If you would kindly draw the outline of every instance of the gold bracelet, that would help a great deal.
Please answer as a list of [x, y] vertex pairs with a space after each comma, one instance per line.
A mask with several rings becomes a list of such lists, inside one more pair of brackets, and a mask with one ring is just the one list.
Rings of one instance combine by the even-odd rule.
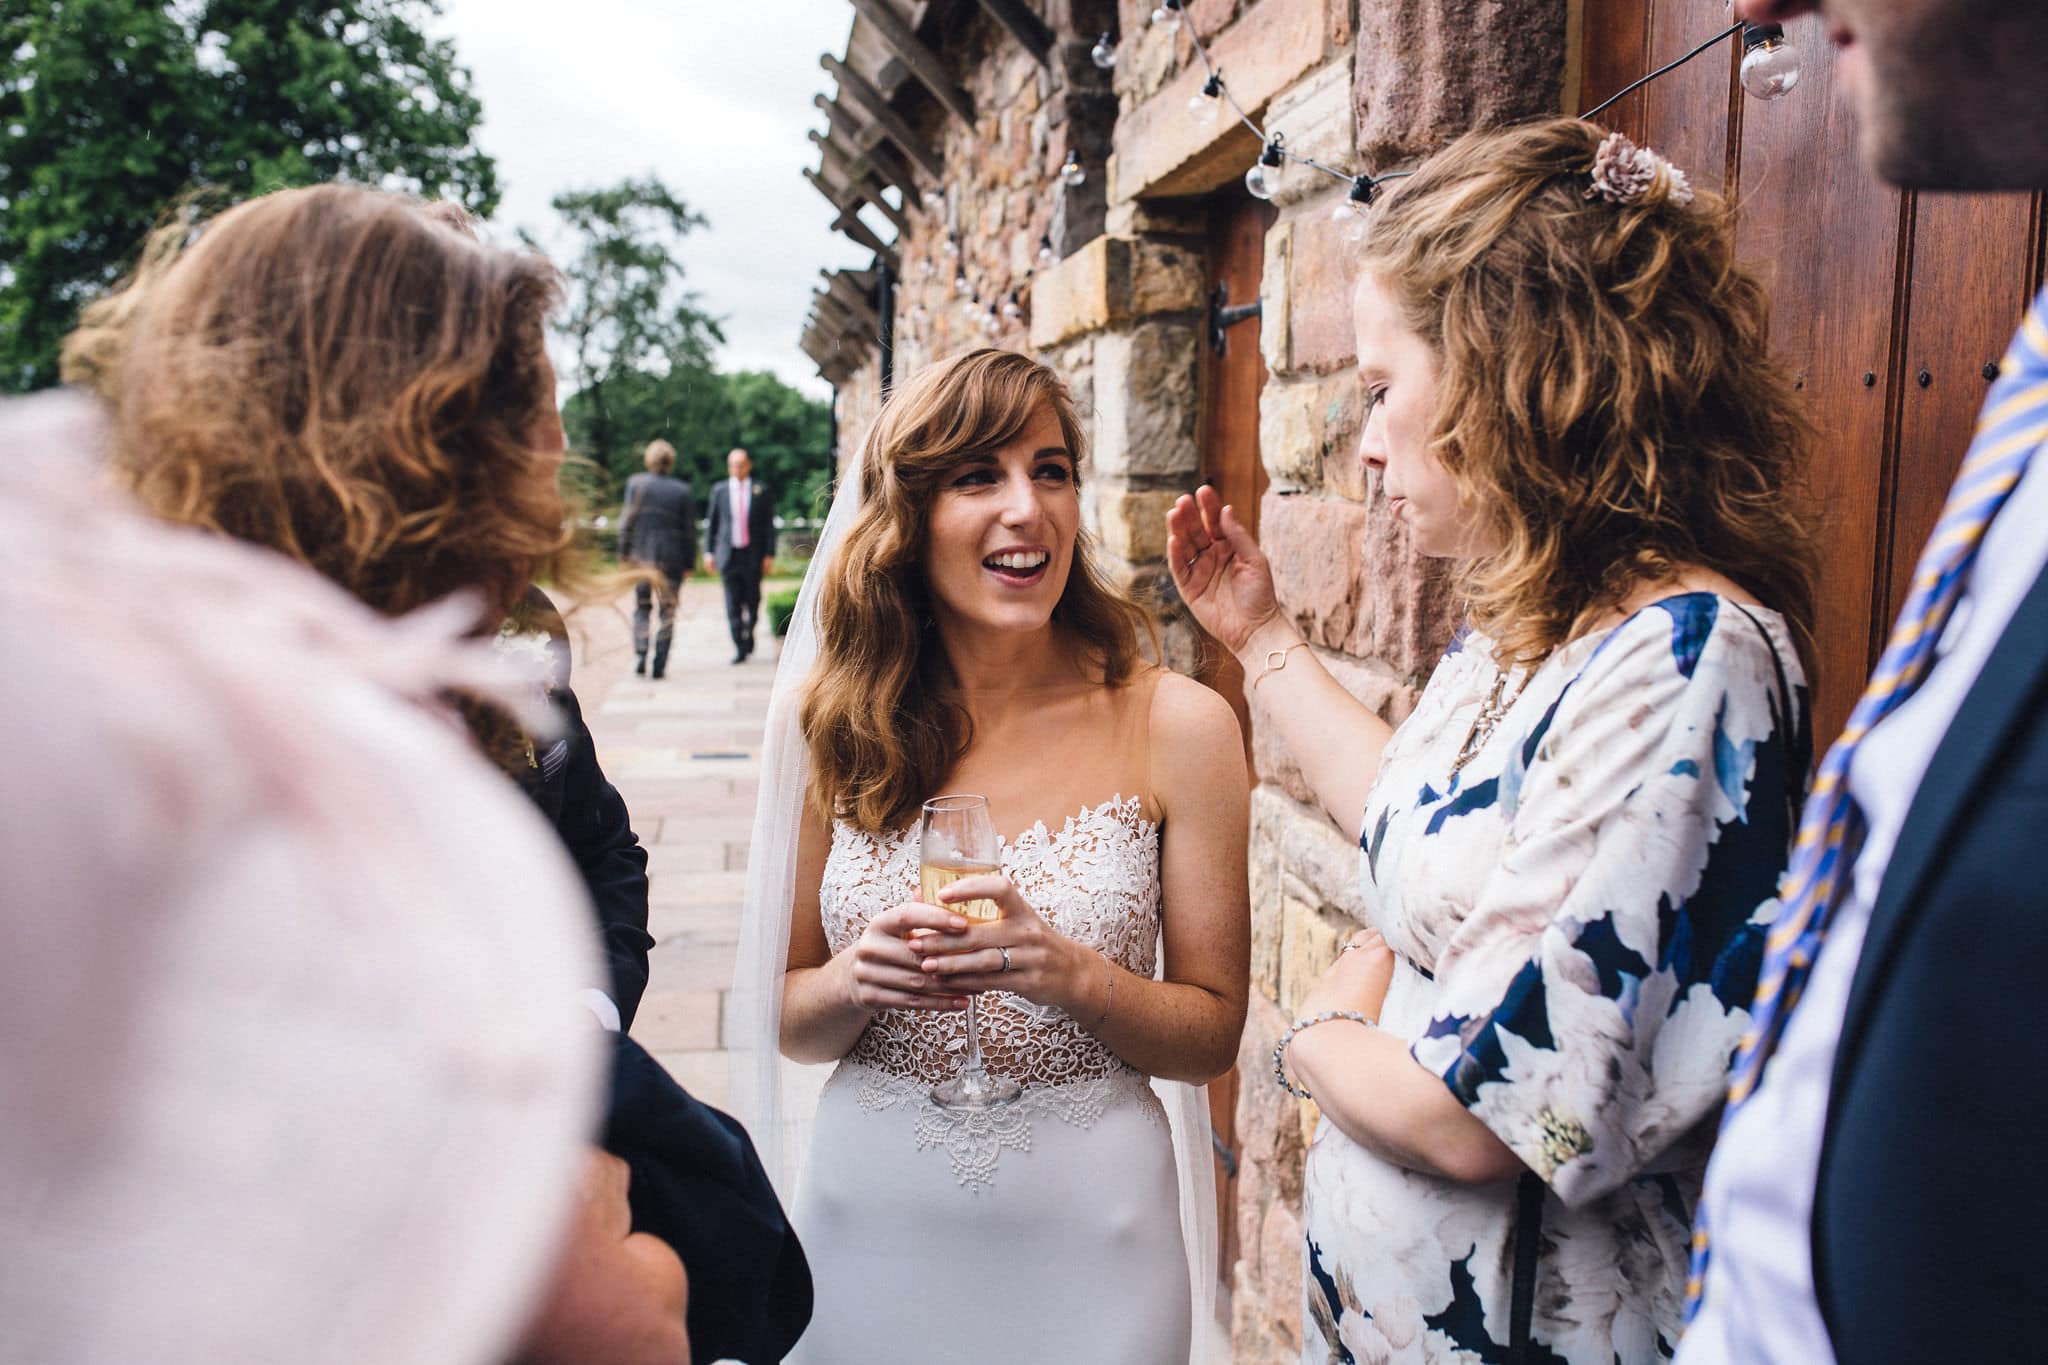
[[1098, 954], [1105, 964], [1105, 1002], [1103, 1010], [1096, 1021], [1088, 1027], [1091, 1032], [1100, 1027], [1107, 1020], [1113, 1003], [1114, 969], [1105, 952], [1098, 948]]
[[1293, 650], [1308, 647], [1308, 641], [1298, 641], [1283, 649], [1272, 650], [1267, 653], [1264, 667], [1253, 680], [1251, 686], [1254, 691], [1267, 674], [1283, 670], [1286, 665], [1287, 657]]

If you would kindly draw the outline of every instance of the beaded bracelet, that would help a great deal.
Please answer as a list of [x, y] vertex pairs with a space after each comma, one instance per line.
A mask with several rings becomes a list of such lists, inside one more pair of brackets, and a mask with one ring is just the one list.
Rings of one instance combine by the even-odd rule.
[[1314, 1098], [1307, 1089], [1296, 1085], [1288, 1079], [1283, 1061], [1286, 1048], [1297, 1034], [1311, 1026], [1336, 1020], [1343, 1020], [1360, 1023], [1369, 1027], [1376, 1027], [1376, 1021], [1368, 1018], [1360, 1012], [1351, 1010], [1330, 1010], [1307, 1018], [1296, 1020], [1282, 1035], [1273, 1050], [1272, 1058], [1275, 1081], [1286, 1091], [1297, 1098], [1310, 1100]]

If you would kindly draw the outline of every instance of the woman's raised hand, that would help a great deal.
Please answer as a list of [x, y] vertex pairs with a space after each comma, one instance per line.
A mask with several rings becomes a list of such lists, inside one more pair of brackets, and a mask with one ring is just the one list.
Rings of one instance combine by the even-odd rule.
[[1181, 496], [1167, 514], [1169, 568], [1183, 599], [1203, 629], [1234, 654], [1242, 655], [1261, 626], [1281, 619], [1271, 568], [1256, 542], [1212, 487], [1204, 485], [1193, 496]]
[[1002, 919], [975, 921], [964, 932], [931, 934], [910, 944], [936, 989], [948, 993], [1002, 990], [1039, 1004], [1065, 1008], [1080, 1003], [1087, 989], [1084, 979], [1097, 954], [1049, 927], [1006, 877], [994, 873], [961, 878], [939, 893], [949, 904], [976, 899], [995, 900], [1002, 909]]
[[966, 997], [950, 985], [942, 986], [922, 970], [922, 959], [915, 947], [928, 939], [953, 938], [969, 928], [969, 920], [947, 909], [909, 901], [873, 917], [847, 955], [851, 979], [849, 994], [854, 1003], [864, 1009], [964, 1010]]

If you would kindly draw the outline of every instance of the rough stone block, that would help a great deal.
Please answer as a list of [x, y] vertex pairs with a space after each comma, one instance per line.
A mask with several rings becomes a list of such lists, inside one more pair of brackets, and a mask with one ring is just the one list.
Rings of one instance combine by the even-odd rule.
[[1270, 849], [1284, 873], [1307, 888], [1319, 904], [1352, 921], [1365, 922], [1365, 908], [1360, 891], [1359, 850], [1350, 837], [1331, 823], [1319, 805], [1291, 800], [1268, 785], [1254, 789], [1252, 800], [1253, 836]]
[[[1241, 1158], [1240, 1189], [1247, 1205], [1256, 1205], [1270, 1199], [1292, 1204], [1300, 1202], [1302, 1150], [1293, 1099], [1272, 1082], [1271, 1051], [1288, 1022], [1274, 1002], [1255, 998], [1248, 1014], [1236, 1064], [1242, 1080], [1235, 1120]], [[1256, 1230], [1242, 1230], [1239, 1246], [1248, 1250], [1258, 1245]]]
[[1092, 467], [1100, 475], [1191, 477], [1200, 462], [1194, 436], [1200, 407], [1198, 328], [1191, 323], [1149, 322], [1098, 337], [1095, 348], [1094, 398], [1097, 417]]
[[1567, 44], [1569, 0], [1376, 0], [1360, 7], [1354, 92], [1357, 109], [1358, 144], [1365, 165], [1376, 171], [1431, 152], [1460, 132], [1558, 112]]
[[[1284, 133], [1288, 150], [1351, 176], [1358, 170], [1354, 120], [1352, 59], [1347, 52], [1342, 58], [1322, 68], [1275, 97], [1268, 111], [1264, 127]], [[1289, 161], [1283, 169], [1273, 201], [1282, 207], [1322, 194], [1339, 183], [1319, 169]]]
[[1153, 314], [1197, 309], [1203, 302], [1203, 266], [1198, 254], [1180, 245], [1101, 235], [1035, 278], [1032, 291], [1031, 345], [1039, 350], [1051, 347], [1079, 335]]
[[1165, 515], [1178, 494], [1170, 490], [1135, 490], [1119, 486], [1108, 486], [1098, 489], [1096, 508], [1101, 545], [1109, 553], [1135, 564], [1164, 558], [1166, 540]]
[[1305, 897], [1285, 896], [1282, 903], [1284, 915], [1281, 994], [1282, 1011], [1292, 1018], [1298, 1014], [1300, 1002], [1336, 957], [1342, 937], [1350, 928], [1325, 915], [1315, 903]]
[[1366, 496], [1365, 468], [1358, 452], [1362, 403], [1358, 381], [1348, 371], [1321, 379], [1289, 383], [1270, 381], [1261, 394], [1260, 448], [1263, 462], [1272, 483], [1303, 490], [1327, 489], [1350, 501], [1363, 502]]
[[1279, 908], [1279, 841], [1274, 835], [1259, 828], [1257, 818], [1259, 794], [1262, 788], [1253, 790], [1254, 820], [1249, 849], [1249, 889], [1251, 912], [1250, 980], [1255, 994], [1268, 1000], [1278, 1000], [1282, 919]]
[[1292, 300], [1290, 282], [1293, 224], [1282, 221], [1266, 233], [1260, 290], [1262, 309], [1260, 336], [1262, 356], [1272, 375], [1286, 374], [1293, 368], [1288, 346]]
[[1366, 508], [1357, 504], [1306, 495], [1291, 495], [1269, 488], [1261, 502], [1261, 540], [1268, 545], [1280, 603], [1310, 642], [1364, 657], [1371, 653], [1370, 604], [1365, 588], [1363, 550]]
[[[1108, 194], [1111, 204], [1142, 197], [1199, 194], [1216, 188], [1247, 169], [1259, 150], [1256, 138], [1235, 119], [1220, 118], [1211, 123], [1188, 117], [1186, 101], [1199, 92], [1207, 74], [1194, 62], [1154, 89], [1144, 90], [1141, 102], [1117, 120], [1117, 153]], [[1326, 60], [1327, 5], [1344, 0], [1261, 0], [1214, 40], [1209, 48], [1234, 97], [1256, 119], [1271, 100]], [[1159, 42], [1157, 30], [1148, 32], [1144, 45], [1148, 50]]]
[[1352, 651], [1380, 659], [1396, 674], [1420, 686], [1432, 672], [1463, 616], [1451, 561], [1424, 556], [1415, 547], [1412, 537], [1391, 515], [1380, 492], [1377, 474], [1368, 478], [1365, 531], [1363, 543], [1364, 573], [1373, 598], [1368, 639], [1365, 649]]
[[1260, 1248], [1260, 1281], [1268, 1309], [1273, 1315], [1272, 1328], [1290, 1350], [1299, 1351], [1304, 1241], [1298, 1206], [1282, 1202], [1269, 1208], [1263, 1223]]
[[1295, 221], [1290, 256], [1289, 361], [1295, 371], [1326, 372], [1349, 368], [1356, 361], [1351, 299], [1356, 277], [1356, 251], [1324, 211], [1306, 213]]

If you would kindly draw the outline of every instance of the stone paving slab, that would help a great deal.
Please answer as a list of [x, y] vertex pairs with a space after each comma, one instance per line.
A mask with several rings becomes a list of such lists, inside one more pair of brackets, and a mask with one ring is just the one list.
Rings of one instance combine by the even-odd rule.
[[631, 598], [614, 608], [585, 609], [569, 617], [576, 687], [604, 769], [628, 805], [636, 831], [650, 856], [650, 983], [631, 1032], [685, 1087], [708, 1103], [724, 1106], [729, 1096], [729, 1062], [724, 1048], [723, 1017], [736, 957], [761, 739], [773, 677], [776, 643], [763, 632], [755, 658], [732, 666], [720, 587], [714, 580], [692, 580], [683, 589], [667, 674], [661, 681], [634, 675], [630, 636]]

